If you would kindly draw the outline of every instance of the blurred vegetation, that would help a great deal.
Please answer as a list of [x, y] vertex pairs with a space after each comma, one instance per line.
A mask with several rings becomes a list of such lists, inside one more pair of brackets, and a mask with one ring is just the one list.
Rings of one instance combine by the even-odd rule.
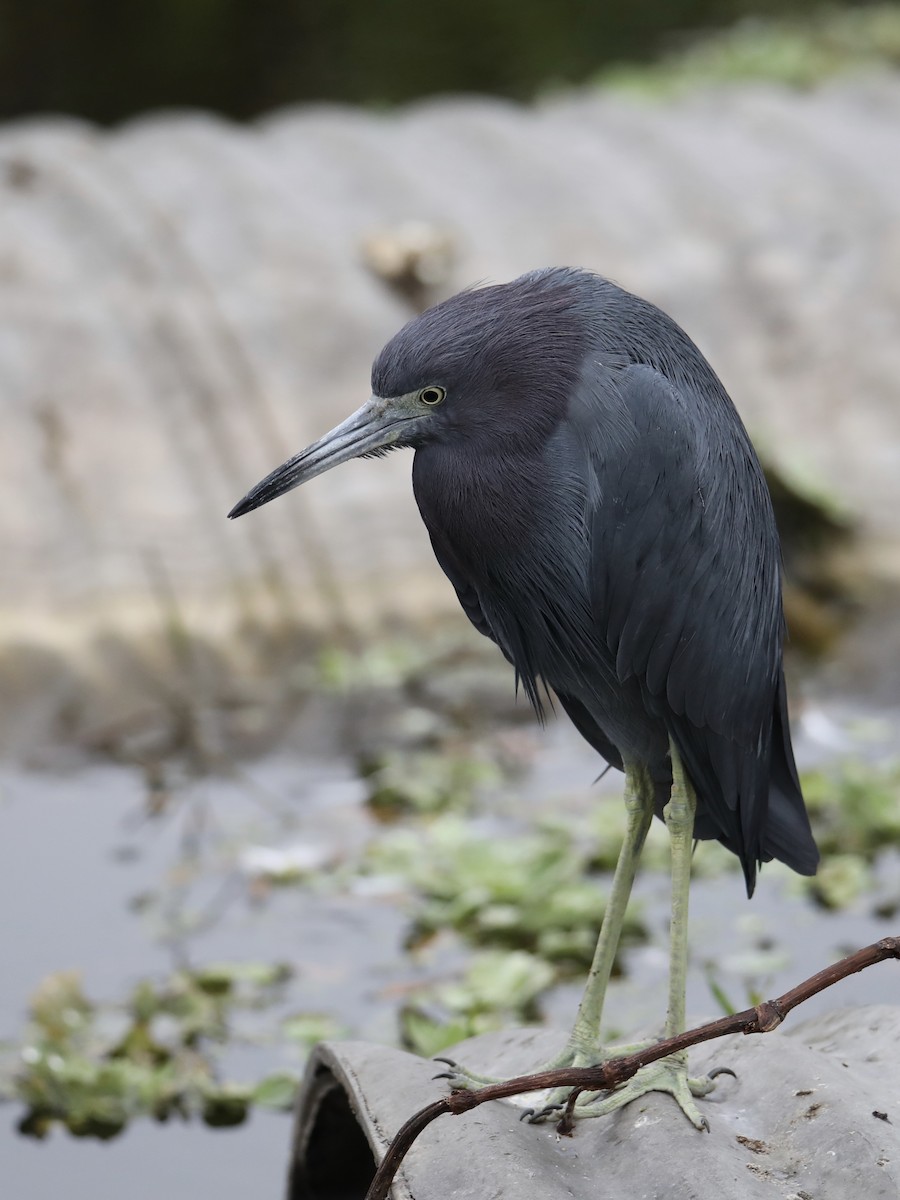
[[475, 802], [476, 788], [499, 782], [501, 776], [493, 763], [463, 754], [450, 755], [434, 751], [409, 752], [388, 751], [360, 764], [361, 773], [370, 787], [369, 803], [373, 811], [385, 819], [393, 819], [405, 813], [441, 812], [451, 807], [469, 811]]
[[[588, 878], [589, 847], [576, 843], [576, 839], [560, 829], [540, 828], [518, 836], [485, 830], [450, 815], [431, 822], [426, 832], [409, 827], [381, 840], [372, 850], [371, 861], [376, 870], [398, 875], [412, 885], [415, 897], [408, 943], [415, 948], [443, 929], [454, 929], [476, 945], [529, 951], [558, 966], [557, 976], [588, 969], [605, 903], [597, 882]], [[647, 936], [633, 905], [625, 925], [623, 946]]]
[[617, 64], [598, 73], [597, 83], [649, 95], [666, 94], [699, 85], [726, 84], [751, 80], [769, 81], [797, 88], [809, 88], [836, 74], [878, 65], [900, 67], [900, 7], [893, 3], [861, 8], [823, 8], [811, 16], [791, 13], [788, 5], [776, 11], [778, 15], [749, 17], [728, 28], [698, 37], [691, 45], [663, 54], [654, 64]]
[[[217, 1064], [217, 1051], [235, 1039], [235, 1015], [241, 1011], [272, 1007], [293, 970], [284, 964], [237, 963], [179, 972], [163, 983], [141, 981], [123, 1006], [98, 1006], [86, 996], [77, 972], [59, 972], [44, 979], [32, 998], [29, 1025], [17, 1055], [6, 1063], [0, 1078], [0, 1094], [16, 1098], [26, 1109], [18, 1128], [25, 1135], [43, 1139], [57, 1122], [75, 1136], [108, 1140], [120, 1134], [135, 1117], [150, 1116], [161, 1122], [198, 1117], [212, 1127], [242, 1124], [252, 1106], [287, 1110], [293, 1101], [299, 1079], [285, 1072], [269, 1075], [250, 1085], [222, 1080]], [[282, 1022], [282, 1038], [309, 1044], [338, 1032], [327, 1018], [303, 1014]]]
[[900, 847], [900, 766], [878, 767], [848, 759], [829, 771], [824, 769], [804, 773], [803, 790], [822, 856], [841, 854], [857, 855], [871, 863], [878, 852], [889, 846]]
[[423, 1056], [433, 1056], [448, 1047], [475, 1035], [513, 1025], [537, 1021], [540, 1017], [539, 997], [554, 983], [554, 970], [544, 959], [521, 950], [505, 951], [480, 951], [473, 955], [461, 979], [424, 989], [416, 1000], [402, 1008], [399, 1015], [401, 1043], [408, 1049]]
[[[283, 845], [243, 859], [245, 898], [258, 917], [278, 881], [280, 901], [293, 892], [299, 905], [322, 894], [403, 907], [410, 975], [392, 990], [397, 1041], [420, 1054], [433, 1054], [469, 1036], [524, 1021], [540, 1021], [551, 990], [579, 983], [590, 961], [624, 827], [622, 807], [612, 797], [522, 795], [532, 747], [542, 745], [544, 734], [521, 727], [528, 707], [513, 708], [511, 675], [490, 646], [443, 636], [383, 639], [372, 650], [321, 652], [293, 682], [302, 691], [318, 692], [340, 729], [342, 758], [354, 765], [361, 792], [356, 822], [337, 858], [306, 858], [298, 869], [291, 825], [282, 828]], [[229, 1076], [227, 1054], [233, 1046], [261, 1045], [288, 1052], [343, 1033], [330, 1015], [308, 1010], [288, 988], [294, 965], [237, 961], [176, 969], [168, 978], [144, 978], [123, 1001], [98, 1003], [85, 992], [78, 974], [60, 971], [42, 982], [32, 998], [28, 1023], [18, 1039], [0, 1048], [0, 1096], [19, 1103], [22, 1133], [42, 1138], [57, 1124], [77, 1135], [108, 1140], [137, 1118], [199, 1120], [215, 1127], [240, 1124], [254, 1106], [289, 1108], [296, 1093], [298, 1074], [283, 1069], [239, 1082]], [[803, 776], [804, 789], [823, 861], [817, 878], [789, 883], [823, 912], [851, 909], [891, 920], [900, 908], [900, 892], [879, 867], [881, 855], [900, 852], [900, 765], [843, 758]], [[774, 971], [784, 969], [784, 948], [761, 928], [752, 938], [736, 937], [734, 952], [703, 964], [712, 1000], [727, 1012], [765, 995]], [[188, 921], [187, 877], [203, 882], [202, 836], [211, 855], [236, 852], [220, 834], [194, 821], [186, 855], [159, 893], [185, 890], [185, 911], [168, 919], [202, 933], [203, 923]], [[628, 948], [647, 943], [656, 922], [639, 902], [630, 907], [618, 970], [628, 972]], [[696, 876], [739, 870], [738, 860], [715, 843], [702, 843], [693, 861]], [[668, 843], [662, 824], [654, 821], [643, 858], [641, 877], [668, 867]], [[146, 813], [151, 823], [181, 801], [175, 786], [166, 806], [150, 788]]]
[[[445, 812], [406, 811], [393, 826], [381, 828], [344, 868], [323, 878], [293, 875], [294, 888], [352, 894], [356, 883], [381, 881], [381, 893], [404, 905], [408, 915], [407, 949], [414, 957], [436, 937], [456, 936], [465, 952], [451, 976], [402, 986], [397, 992], [397, 1039], [405, 1048], [430, 1056], [473, 1035], [519, 1023], [541, 1021], [543, 997], [561, 983], [582, 976], [590, 962], [602, 913], [608, 872], [622, 842], [621, 810], [608, 798], [584, 818], [547, 820], [536, 814], [513, 831], [480, 813], [462, 815], [467, 806], [450, 797]], [[243, 1123], [254, 1106], [288, 1110], [296, 1097], [299, 1074], [280, 1070], [243, 1082], [230, 1079], [221, 1062], [230, 1046], [251, 1043], [305, 1051], [320, 1040], [346, 1034], [327, 1013], [283, 1010], [284, 988], [295, 971], [286, 963], [232, 962], [178, 970], [168, 978], [140, 980], [124, 1002], [98, 1004], [86, 995], [78, 973], [62, 971], [45, 978], [32, 997], [29, 1021], [19, 1040], [0, 1048], [0, 1099], [14, 1100], [25, 1110], [17, 1125], [23, 1134], [42, 1139], [58, 1124], [76, 1136], [109, 1140], [136, 1118], [199, 1120], [216, 1128]], [[804, 776], [804, 786], [824, 861], [816, 879], [792, 881], [824, 909], [840, 910], [863, 903], [887, 920], [900, 908], [900, 893], [880, 899], [872, 869], [880, 853], [900, 850], [900, 764], [875, 767], [848, 760]], [[774, 971], [785, 967], [784, 951], [764, 935], [752, 947], [704, 964], [711, 999], [726, 1013], [759, 1001], [766, 994]], [[695, 859], [696, 874], [740, 869], [736, 858], [714, 844], [703, 844]], [[644, 870], [665, 870], [668, 852], [664, 830], [655, 822], [643, 861]], [[649, 940], [640, 902], [629, 907], [623, 950]], [[248, 1014], [269, 1014], [262, 1027], [241, 1025]]]
[[[611, 63], [647, 63], [663, 55], [664, 65], [653, 79], [763, 77], [807, 84], [843, 66], [874, 58], [898, 60], [895, 8], [884, 5], [868, 14], [857, 4], [846, 17], [821, 16], [817, 0], [647, 0], [616, 6], [579, 0], [458, 0], [454, 4], [425, 6], [407, 0], [191, 0], [157, 0], [154, 4], [122, 5], [109, 0], [0, 0], [0, 118], [52, 110], [108, 123], [155, 107], [198, 106], [239, 118], [249, 118], [277, 106], [303, 101], [329, 100], [359, 103], [395, 103], [437, 93], [478, 92], [526, 99], [543, 88], [583, 83]], [[775, 25], [751, 25], [722, 41], [713, 41], [682, 55], [679, 48], [701, 32], [720, 29], [744, 18], [776, 18]], [[803, 27], [783, 23], [785, 17], [806, 22]]]
[[803, 776], [803, 789], [817, 841], [822, 854], [822, 863], [816, 876], [805, 882], [813, 897], [826, 908], [843, 909], [872, 891], [872, 868], [877, 855], [887, 849], [900, 847], [900, 765], [876, 767], [849, 759], [832, 769], [809, 772]]

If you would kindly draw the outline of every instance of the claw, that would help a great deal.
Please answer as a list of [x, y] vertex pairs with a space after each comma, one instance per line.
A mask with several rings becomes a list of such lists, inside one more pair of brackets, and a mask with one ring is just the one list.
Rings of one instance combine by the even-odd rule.
[[707, 1076], [709, 1079], [713, 1079], [720, 1075], [726, 1074], [736, 1079], [738, 1079], [736, 1072], [730, 1068], [726, 1067], [717, 1067], [707, 1072]]
[[456, 1061], [443, 1056], [433, 1056], [432, 1061], [445, 1064], [454, 1069], [458, 1067]]
[[535, 1124], [540, 1122], [546, 1117], [563, 1108], [563, 1104], [556, 1103], [546, 1105], [538, 1109], [533, 1109], [529, 1110], [529, 1123]]
[[451, 1080], [457, 1077], [456, 1071], [448, 1071], [437, 1074], [431, 1078], [434, 1080], [446, 1079]]

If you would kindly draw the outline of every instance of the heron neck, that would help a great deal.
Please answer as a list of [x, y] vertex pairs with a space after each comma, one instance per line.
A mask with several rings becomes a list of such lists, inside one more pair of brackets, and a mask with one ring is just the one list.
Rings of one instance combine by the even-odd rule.
[[417, 449], [413, 465], [413, 490], [422, 518], [430, 533], [451, 543], [461, 561], [466, 561], [473, 570], [518, 562], [544, 540], [570, 537], [573, 527], [581, 523], [584, 502], [569, 481], [559, 480], [545, 446], [542, 451], [489, 453], [482, 447], [468, 448], [437, 444]]

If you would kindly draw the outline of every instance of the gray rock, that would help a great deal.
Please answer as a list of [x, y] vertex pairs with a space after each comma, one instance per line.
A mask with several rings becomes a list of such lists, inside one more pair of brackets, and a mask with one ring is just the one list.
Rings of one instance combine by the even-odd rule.
[[[11, 502], [0, 506], [3, 584], [0, 596], [0, 751], [49, 730], [116, 726], [118, 714], [144, 712], [142, 659], [160, 666], [166, 695], [179, 680], [156, 635], [175, 628], [242, 658], [234, 677], [250, 678], [257, 630], [362, 631], [397, 617], [426, 624], [449, 613], [462, 623], [454, 594], [436, 565], [410, 493], [408, 453], [351, 465], [247, 519], [229, 524], [224, 515], [248, 486], [365, 400], [372, 357], [415, 305], [372, 259], [372, 237], [400, 242], [400, 255], [426, 253], [410, 234], [430, 229], [443, 247], [440, 270], [416, 277], [432, 298], [482, 279], [506, 279], [537, 265], [575, 263], [596, 269], [660, 304], [686, 327], [718, 370], [769, 463], [788, 483], [805, 476], [860, 518], [864, 548], [815, 585], [817, 597], [857, 590], [858, 578], [888, 580], [883, 630], [847, 653], [867, 694], [878, 680], [895, 701], [893, 588], [900, 580], [900, 157], [897, 153], [900, 75], [836, 80], [807, 93], [756, 85], [704, 90], [658, 105], [595, 89], [556, 95], [529, 107], [476, 98], [431, 100], [386, 114], [332, 105], [289, 110], [241, 127], [202, 113], [156, 114], [104, 131], [78, 121], [44, 118], [0, 127], [0, 474]], [[60, 662], [51, 711], [43, 696], [11, 704], [18, 648], [29, 644]], [[823, 643], [837, 626], [817, 606], [798, 606], [789, 595], [792, 622]], [[71, 672], [98, 682], [95, 714], [84, 714], [62, 695]], [[102, 652], [104, 638], [135, 650], [121, 680]]]
[[762, 85], [705, 90], [662, 105], [639, 103], [593, 89], [526, 107], [478, 98], [428, 101], [389, 114], [322, 106], [281, 112], [245, 127], [196, 112], [151, 116], [107, 132], [73, 120], [24, 121], [0, 129], [0, 413], [0, 475], [15, 503], [0, 508], [0, 542], [4, 546], [3, 634], [18, 627], [61, 635], [104, 622], [119, 628], [164, 621], [168, 589], [177, 595], [185, 622], [212, 631], [236, 619], [284, 615], [285, 594], [309, 622], [334, 617], [336, 586], [353, 612], [384, 617], [399, 606], [420, 616], [455, 601], [435, 567], [410, 496], [408, 456], [354, 465], [252, 518], [229, 526], [223, 515], [249, 485], [366, 398], [371, 357], [411, 311], [366, 265], [365, 248], [373, 232], [413, 219], [450, 232], [457, 254], [443, 291], [553, 263], [579, 263], [607, 274], [670, 310], [706, 351], [774, 464], [808, 469], [862, 515], [888, 570], [900, 575], [900, 342], [897, 321], [900, 268], [900, 76], [834, 81], [808, 94]]
[[[517, 1119], [526, 1099], [488, 1104], [460, 1117], [442, 1116], [422, 1134], [409, 1153], [394, 1184], [393, 1200], [520, 1200], [611, 1197], [626, 1200], [895, 1200], [900, 1194], [900, 1007], [875, 1006], [837, 1011], [768, 1035], [734, 1036], [695, 1048], [691, 1054], [692, 1073], [728, 1065], [739, 1078], [721, 1077], [716, 1091], [701, 1104], [711, 1124], [710, 1134], [697, 1133], [666, 1096], [651, 1095], [602, 1120], [580, 1122], [571, 1138], [558, 1137], [552, 1125], [532, 1126]], [[357, 1042], [331, 1042], [316, 1048], [298, 1105], [289, 1200], [341, 1195], [361, 1199], [373, 1171], [372, 1156], [381, 1158], [392, 1136], [414, 1111], [444, 1095], [445, 1083], [432, 1080], [436, 1064], [394, 1049]], [[474, 1038], [449, 1052], [472, 1068], [512, 1075], [532, 1069], [558, 1047], [562, 1035], [546, 1030], [515, 1030]]]

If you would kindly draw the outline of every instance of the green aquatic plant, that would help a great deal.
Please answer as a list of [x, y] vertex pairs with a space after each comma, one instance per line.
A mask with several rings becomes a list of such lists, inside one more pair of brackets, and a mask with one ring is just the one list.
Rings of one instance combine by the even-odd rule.
[[900, 846], [900, 764], [872, 765], [849, 759], [841, 762], [832, 768], [807, 772], [802, 779], [804, 794], [818, 844], [824, 856], [835, 854], [858, 854], [870, 863], [878, 852], [890, 846]]
[[[243, 1123], [251, 1107], [290, 1108], [297, 1090], [297, 1077], [281, 1071], [253, 1083], [239, 1083], [221, 1078], [217, 1051], [234, 1038], [233, 1018], [238, 1010], [258, 1010], [274, 1004], [292, 971], [283, 964], [233, 963], [179, 971], [163, 982], [141, 981], [123, 1005], [98, 1005], [87, 997], [77, 972], [59, 972], [44, 979], [32, 998], [29, 1023], [17, 1052], [8, 1052], [0, 1094], [19, 1101], [26, 1108], [18, 1126], [21, 1133], [42, 1139], [58, 1124], [76, 1136], [107, 1140], [121, 1133], [132, 1119], [149, 1116], [157, 1120], [201, 1118], [209, 1126], [223, 1127]], [[325, 1027], [321, 1021], [302, 1032], [297, 1014], [285, 1036], [304, 1043], [317, 1039]]]
[[816, 876], [804, 885], [821, 907], [836, 910], [845, 909], [872, 890], [873, 883], [871, 867], [862, 854], [831, 854], [823, 858]]
[[511, 1025], [540, 1019], [539, 998], [555, 981], [556, 973], [548, 962], [524, 951], [485, 950], [474, 953], [461, 979], [429, 986], [400, 1010], [401, 1037], [404, 1045], [416, 1053], [429, 1057], [471, 1036]]
[[368, 804], [374, 813], [384, 819], [394, 819], [406, 813], [430, 814], [451, 810], [468, 811], [472, 809], [479, 789], [495, 785], [501, 781], [502, 773], [498, 766], [487, 758], [465, 753], [445, 751], [413, 751], [389, 750], [362, 763], [360, 769], [368, 789]]
[[900, 66], [900, 10], [891, 3], [854, 8], [825, 8], [809, 16], [749, 17], [723, 29], [693, 39], [684, 49], [677, 50], [649, 64], [618, 64], [604, 69], [595, 79], [602, 86], [650, 96], [687, 92], [705, 85], [725, 85], [755, 80], [808, 89], [830, 78], [850, 71]]
[[[590, 964], [604, 905], [604, 896], [596, 881], [587, 877], [588, 852], [562, 829], [545, 829], [516, 834], [471, 823], [449, 814], [418, 828], [396, 828], [370, 848], [369, 871], [397, 875], [412, 889], [410, 946], [420, 945], [441, 930], [451, 927], [475, 945], [526, 950], [554, 964], [560, 974], [576, 972]], [[635, 905], [626, 924], [626, 944], [647, 937]]]

